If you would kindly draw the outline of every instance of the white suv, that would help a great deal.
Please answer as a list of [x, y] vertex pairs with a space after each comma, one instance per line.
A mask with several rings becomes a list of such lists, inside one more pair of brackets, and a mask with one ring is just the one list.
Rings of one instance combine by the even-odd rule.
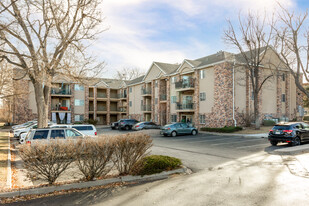
[[52, 128], [73, 128], [83, 133], [84, 135], [89, 136], [95, 136], [97, 135], [97, 131], [95, 126], [90, 124], [84, 125], [80, 124], [72, 125], [64, 125], [58, 124], [60, 125], [53, 125], [49, 127]]
[[[20, 136], [22, 133], [26, 133], [26, 134], [32, 129], [36, 129], [37, 127], [37, 123], [35, 123], [37, 122], [33, 123], [27, 126], [28, 127], [24, 127], [17, 129], [16, 128], [13, 132], [15, 138], [16, 137], [20, 138]], [[50, 122], [49, 121], [48, 126], [54, 125], [56, 123]]]

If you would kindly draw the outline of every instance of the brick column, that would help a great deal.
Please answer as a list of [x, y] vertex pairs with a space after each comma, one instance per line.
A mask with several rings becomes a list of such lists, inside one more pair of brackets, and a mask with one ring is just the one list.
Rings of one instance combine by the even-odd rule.
[[84, 100], [85, 98], [85, 106], [84, 119], [89, 119], [89, 86], [84, 85], [84, 90], [85, 96]]
[[290, 74], [286, 73], [285, 74], [286, 78], [285, 81], [286, 79], [285, 86], [285, 93], [286, 97], [285, 108], [285, 112], [286, 118], [287, 116], [290, 120], [291, 119], [290, 102]]
[[155, 114], [156, 116], [155, 109], [155, 80], [152, 80], [151, 85], [151, 92], [152, 90], [151, 98], [151, 111], [152, 109], [151, 115], [151, 119], [154, 123], [155, 121]]
[[194, 120], [193, 120], [195, 124], [195, 125], [199, 127], [199, 94], [200, 96], [199, 91], [199, 85], [200, 81], [199, 74], [199, 70], [195, 70], [194, 75], [194, 92], [193, 101], [195, 106], [194, 111], [194, 118], [193, 116]]
[[107, 114], [106, 118], [107, 122], [107, 125], [110, 125], [110, 88], [107, 88], [107, 105], [106, 103], [107, 107]]
[[171, 119], [170, 114], [171, 116], [170, 111], [170, 101], [171, 103], [170, 96], [170, 78], [169, 76], [166, 82], [166, 88], [167, 86], [166, 90], [167, 94], [166, 92], [167, 97], [167, 101], [166, 105], [167, 107], [166, 109], [167, 123], [170, 123], [171, 122], [170, 117]]
[[162, 85], [164, 84], [161, 84], [161, 79], [158, 79], [158, 103], [157, 107], [158, 111], [157, 109], [158, 113], [157, 111], [158, 118], [158, 122], [157, 122], [160, 126], [161, 124], [161, 120], [162, 116], [161, 114], [162, 110], [162, 106], [160, 102], [160, 95], [164, 93], [163, 92], [161, 86]]
[[71, 97], [70, 100], [71, 116], [71, 122], [74, 123], [75, 121], [74, 115], [75, 113], [74, 114], [75, 104], [75, 95], [74, 84], [70, 84]]
[[277, 79], [277, 85], [276, 83], [277, 91], [277, 118], [280, 118], [282, 115], [282, 101], [281, 103], [282, 91], [281, 78], [278, 74], [276, 81]]
[[129, 108], [129, 87], [125, 90], [127, 90], [127, 95], [126, 102], [127, 104], [126, 109], [127, 107], [126, 114], [127, 118], [128, 118], [130, 113]]
[[97, 87], [94, 87], [93, 90], [94, 101], [93, 102], [94, 108], [94, 112], [93, 117], [95, 121], [97, 118]]

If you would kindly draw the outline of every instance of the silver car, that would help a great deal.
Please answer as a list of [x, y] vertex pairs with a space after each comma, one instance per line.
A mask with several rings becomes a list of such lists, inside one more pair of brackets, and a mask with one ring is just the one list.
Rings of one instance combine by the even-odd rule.
[[71, 128], [49, 128], [45, 129], [32, 129], [28, 134], [26, 137], [26, 141], [24, 141], [28, 144], [31, 144], [31, 142], [36, 141], [46, 140], [55, 139], [72, 139], [83, 138], [86, 136], [85, 135], [75, 129]]
[[134, 130], [139, 131], [137, 130], [150, 129], [160, 129], [161, 127], [161, 126], [156, 124], [152, 122], [140, 122], [136, 124], [131, 128]]

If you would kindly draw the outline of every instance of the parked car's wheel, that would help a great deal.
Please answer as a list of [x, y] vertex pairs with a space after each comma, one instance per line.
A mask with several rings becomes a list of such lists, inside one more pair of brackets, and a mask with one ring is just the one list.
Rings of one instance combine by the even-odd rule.
[[279, 143], [276, 141], [270, 141], [270, 142], [272, 146], [275, 146]]
[[164, 137], [167, 137], [169, 135], [165, 134], [164, 133]]
[[118, 130], [120, 128], [117, 126], [115, 126], [115, 129]]
[[125, 130], [130, 130], [130, 126], [126, 125], [125, 128]]
[[112, 130], [115, 130], [115, 127], [111, 127]]
[[197, 131], [196, 130], [192, 130], [191, 134], [194, 136], [197, 135]]
[[171, 134], [172, 137], [176, 137], [177, 136], [177, 132], [175, 131], [174, 130]]
[[301, 140], [300, 137], [295, 137], [294, 142], [293, 140], [292, 146], [297, 146], [301, 144]]

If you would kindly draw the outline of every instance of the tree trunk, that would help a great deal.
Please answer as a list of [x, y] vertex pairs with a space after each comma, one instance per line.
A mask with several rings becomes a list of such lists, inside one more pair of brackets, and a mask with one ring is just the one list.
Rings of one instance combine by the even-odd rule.
[[259, 102], [259, 99], [258, 94], [255, 93], [254, 96], [254, 111], [255, 125], [255, 129], [258, 130], [260, 129], [260, 117], [259, 104], [258, 106]]
[[[38, 116], [38, 128], [44, 128], [48, 126], [48, 122], [49, 104], [49, 96], [50, 88], [45, 86], [41, 83], [39, 82], [35, 82], [37, 83], [34, 83], [35, 96], [36, 100]], [[46, 91], [47, 90], [49, 91]]]

